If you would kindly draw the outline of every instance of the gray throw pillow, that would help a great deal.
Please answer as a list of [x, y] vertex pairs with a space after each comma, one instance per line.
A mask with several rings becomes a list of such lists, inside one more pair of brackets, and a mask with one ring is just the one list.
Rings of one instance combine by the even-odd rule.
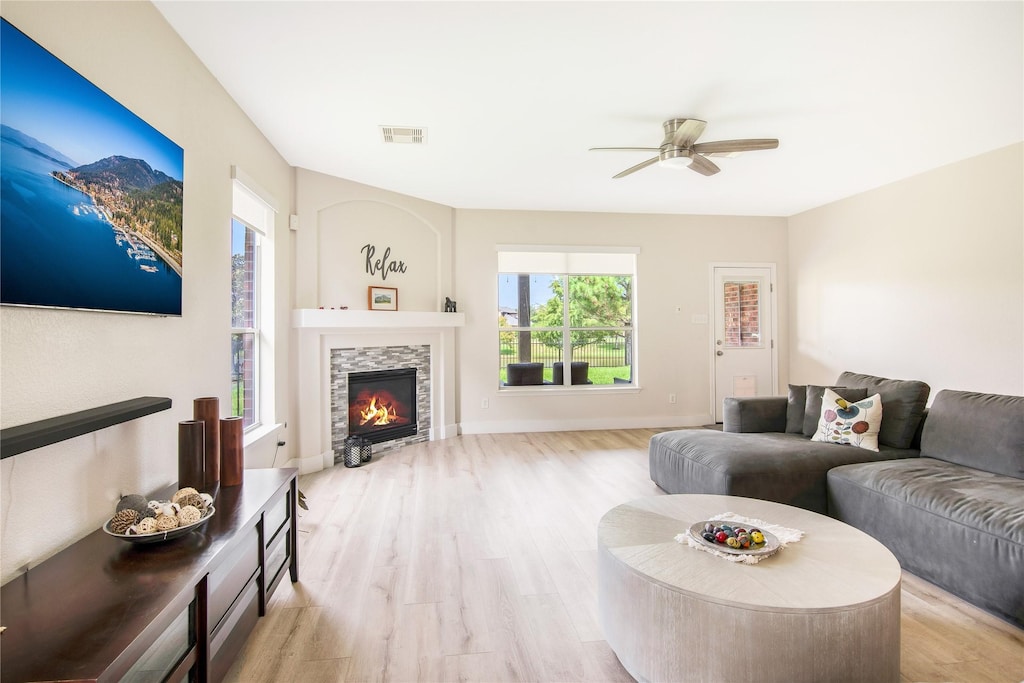
[[830, 389], [849, 402], [856, 402], [867, 398], [867, 388], [851, 388], [840, 386], [828, 386], [806, 385], [806, 392], [805, 409], [803, 418], [802, 433], [809, 437], [815, 434], [821, 414], [822, 400], [823, 394], [826, 388]]
[[906, 448], [910, 447], [923, 417], [930, 389], [926, 383], [914, 380], [897, 380], [843, 371], [836, 383], [847, 386], [864, 387], [869, 395], [880, 394], [883, 407], [883, 415], [879, 439], [880, 444], [898, 448]]
[[790, 384], [787, 405], [787, 412], [786, 433], [802, 433], [805, 412], [806, 396], [806, 385], [794, 385]]

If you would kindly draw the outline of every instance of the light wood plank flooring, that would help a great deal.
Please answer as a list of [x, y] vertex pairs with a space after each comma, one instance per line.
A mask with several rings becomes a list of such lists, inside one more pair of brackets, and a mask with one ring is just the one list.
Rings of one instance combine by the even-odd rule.
[[[603, 639], [596, 611], [596, 527], [601, 516], [613, 506], [641, 496], [664, 495], [648, 478], [647, 442], [657, 429], [463, 436], [380, 454], [362, 468], [348, 469], [341, 466], [299, 478], [311, 510], [298, 512], [300, 583], [281, 584], [228, 676], [228, 681], [632, 681]], [[909, 681], [1018, 682], [1024, 680], [1024, 632], [905, 572], [902, 594], [902, 680]]]

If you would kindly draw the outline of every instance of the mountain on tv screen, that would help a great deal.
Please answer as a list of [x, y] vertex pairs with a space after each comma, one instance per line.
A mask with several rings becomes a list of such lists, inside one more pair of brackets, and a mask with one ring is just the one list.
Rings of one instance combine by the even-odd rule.
[[82, 309], [178, 316], [182, 314], [182, 261], [183, 149], [109, 96], [5, 20], [0, 29], [0, 304]]

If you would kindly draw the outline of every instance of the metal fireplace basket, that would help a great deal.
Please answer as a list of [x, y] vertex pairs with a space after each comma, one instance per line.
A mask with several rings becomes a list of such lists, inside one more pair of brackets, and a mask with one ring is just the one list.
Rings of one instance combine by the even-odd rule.
[[366, 462], [370, 461], [372, 457], [372, 450], [371, 443], [367, 440], [358, 436], [349, 436], [345, 439], [343, 448], [344, 454], [344, 463], [346, 467], [357, 467]]

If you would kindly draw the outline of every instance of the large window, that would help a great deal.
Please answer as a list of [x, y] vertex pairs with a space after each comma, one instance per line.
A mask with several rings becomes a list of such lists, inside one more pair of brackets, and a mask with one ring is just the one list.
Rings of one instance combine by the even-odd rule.
[[514, 251], [522, 247], [499, 248], [498, 317], [499, 381], [502, 387], [529, 386], [591, 387], [597, 385], [631, 385], [635, 378], [634, 293], [635, 253], [591, 253], [579, 251]]
[[233, 213], [231, 224], [231, 368], [231, 416], [242, 416], [245, 429], [249, 431], [264, 423], [273, 421], [273, 351], [274, 292], [272, 272], [272, 240], [275, 210], [273, 200], [238, 170], [234, 168]]

